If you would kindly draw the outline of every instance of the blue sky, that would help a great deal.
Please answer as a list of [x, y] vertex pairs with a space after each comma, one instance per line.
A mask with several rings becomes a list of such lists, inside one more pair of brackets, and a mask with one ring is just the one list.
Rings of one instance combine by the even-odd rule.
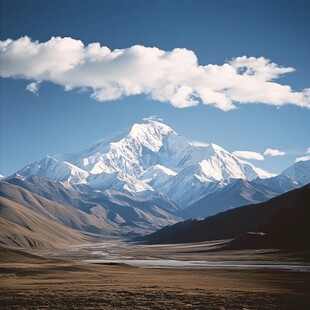
[[[310, 87], [310, 41], [308, 37], [310, 26], [310, 1], [194, 1], [93, 1], [53, 1], [1, 0], [1, 17], [0, 40], [12, 39], [14, 43], [24, 35], [40, 42], [48, 42], [53, 36], [66, 37], [82, 41], [84, 46], [96, 42], [111, 49], [125, 49], [131, 53], [130, 46], [139, 45], [144, 48], [134, 52], [134, 57], [138, 53], [143, 58], [154, 52], [143, 47], [155, 47], [164, 54], [176, 48], [183, 48], [194, 53], [200, 66], [217, 65], [221, 68], [228, 62], [237, 69], [245, 65], [241, 56], [254, 57], [255, 66], [261, 56], [279, 65], [280, 73], [275, 80], [277, 84], [290, 86], [291, 90], [284, 97], [281, 87], [276, 95], [263, 84], [260, 92], [256, 92], [251, 98], [267, 98], [270, 104], [247, 103], [245, 91], [234, 84], [228, 97], [240, 99], [243, 103], [232, 103], [238, 108], [227, 111], [222, 103], [219, 108], [211, 104], [203, 104], [203, 91], [193, 99], [200, 103], [192, 107], [189, 101], [186, 108], [179, 108], [183, 100], [173, 98], [161, 89], [160, 96], [157, 88], [148, 93], [144, 90], [139, 95], [123, 96], [115, 100], [109, 100], [106, 89], [99, 93], [104, 97], [104, 103], [90, 97], [95, 91], [88, 86], [95, 81], [90, 78], [85, 87], [64, 91], [65, 83], [79, 80], [75, 76], [65, 77], [65, 82], [57, 82], [43, 73], [39, 76], [42, 81], [36, 94], [26, 90], [27, 85], [38, 80], [33, 72], [40, 65], [35, 57], [30, 60], [31, 68], [21, 73], [27, 78], [19, 78], [14, 75], [22, 57], [16, 60], [16, 55], [10, 55], [12, 62], [0, 65], [7, 70], [8, 77], [0, 79], [1, 125], [0, 174], [9, 175], [29, 163], [49, 154], [76, 152], [89, 146], [100, 138], [138, 122], [149, 115], [157, 115], [182, 135], [191, 140], [217, 143], [229, 151], [250, 151], [263, 154], [267, 148], [283, 151], [287, 155], [279, 156], [264, 156], [264, 160], [250, 160], [258, 167], [277, 173], [293, 163], [297, 157], [306, 156], [306, 151], [310, 144], [310, 108], [300, 106], [308, 104], [306, 94], [300, 99], [303, 90]], [[186, 82], [193, 90], [193, 94], [199, 93], [202, 85], [192, 79]], [[277, 103], [292, 96], [299, 95], [294, 104], [282, 105]], [[174, 56], [181, 57], [180, 65], [193, 54], [174, 52]], [[145, 73], [142, 69], [141, 76], [157, 72], [157, 62], [153, 67], [148, 67]], [[124, 69], [137, 63], [126, 57]], [[116, 82], [124, 79], [123, 71], [117, 72]], [[142, 78], [138, 84], [149, 89], [153, 82], [145, 86]], [[220, 77], [225, 79], [228, 73], [224, 71]], [[63, 76], [58, 75], [56, 81], [63, 81]], [[173, 66], [179, 62], [169, 59]], [[164, 97], [163, 102], [154, 99]], [[229, 62], [235, 58], [239, 59], [234, 63]], [[222, 80], [215, 78], [212, 83]], [[22, 62], [17, 69], [23, 68]]]

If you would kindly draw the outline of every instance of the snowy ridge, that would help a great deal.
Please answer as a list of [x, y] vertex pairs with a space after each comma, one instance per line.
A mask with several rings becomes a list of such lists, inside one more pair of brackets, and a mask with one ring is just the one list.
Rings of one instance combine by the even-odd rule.
[[47, 179], [54, 180], [62, 182], [75, 183], [82, 183], [80, 184], [86, 183], [86, 180], [89, 175], [89, 173], [70, 163], [64, 161], [60, 161], [50, 156], [46, 156], [46, 157], [36, 162], [25, 167], [17, 172], [16, 174], [24, 177], [35, 176], [39, 176], [43, 177]]
[[280, 175], [284, 175], [288, 177], [292, 180], [296, 181], [301, 184], [304, 185], [310, 183], [310, 160], [306, 160], [308, 161], [299, 161], [297, 162], [292, 166], [284, 170]]
[[278, 175], [267, 179], [257, 179], [253, 182], [263, 185], [267, 186], [271, 188], [279, 193], [283, 193], [300, 187], [310, 183], [310, 160], [305, 161], [298, 161]]
[[187, 205], [197, 200], [207, 193], [213, 192], [236, 179], [253, 180], [257, 178], [263, 179], [272, 176], [266, 172], [247, 163], [234, 156], [216, 144], [211, 144], [203, 146], [195, 146], [177, 133], [170, 127], [156, 119], [149, 119], [140, 124], [135, 124], [130, 128], [110, 136], [100, 141], [88, 149], [77, 154], [48, 156], [24, 168], [16, 173], [26, 178], [33, 175], [41, 176], [48, 179], [60, 181], [67, 184], [84, 184], [100, 190], [115, 190], [133, 195], [146, 197], [156, 192], [163, 194], [183, 205]]

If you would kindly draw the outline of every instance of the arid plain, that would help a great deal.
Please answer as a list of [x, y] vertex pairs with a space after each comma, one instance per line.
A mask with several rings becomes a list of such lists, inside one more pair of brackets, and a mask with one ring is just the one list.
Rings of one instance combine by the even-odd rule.
[[[129, 244], [124, 242], [110, 241], [103, 243], [83, 245], [60, 251], [35, 251], [40, 257], [27, 253], [1, 247], [1, 304], [4, 309], [308, 309], [310, 302], [310, 280], [309, 265], [302, 255], [259, 250], [229, 251], [215, 251], [218, 245], [213, 243], [204, 243], [154, 246]], [[145, 260], [158, 262], [158, 266], [142, 266]], [[178, 261], [192, 262], [192, 266], [179, 266]], [[209, 262], [210, 266], [194, 265], [198, 262]], [[96, 264], [84, 261], [91, 258]], [[132, 266], [129, 262], [136, 262], [136, 266]], [[161, 265], [162, 260], [168, 264]], [[218, 263], [215, 267], [212, 263]], [[242, 266], [238, 263], [242, 261]]]

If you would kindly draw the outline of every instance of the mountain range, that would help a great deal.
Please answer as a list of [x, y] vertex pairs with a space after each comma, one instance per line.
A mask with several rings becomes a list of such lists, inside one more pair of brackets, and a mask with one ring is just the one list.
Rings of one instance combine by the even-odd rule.
[[[7, 178], [0, 180], [1, 216], [7, 228], [1, 240], [5, 243], [15, 243], [14, 235], [9, 234], [9, 228], [19, 224], [25, 238], [19, 242], [25, 246], [25, 240], [36, 240], [29, 243], [35, 245], [40, 244], [34, 234], [38, 229], [33, 226], [31, 239], [24, 231], [29, 225], [25, 209], [46, 221], [55, 221], [65, 229], [73, 230], [72, 237], [78, 240], [103, 235], [107, 237], [120, 236], [130, 237], [150, 233], [167, 225], [171, 225], [184, 219], [210, 216], [220, 212], [245, 205], [262, 202], [290, 190], [298, 188], [310, 182], [310, 161], [297, 162], [279, 175], [275, 176], [240, 159], [214, 143], [204, 146], [197, 146], [178, 134], [171, 128], [158, 119], [149, 119], [101, 140], [89, 148], [76, 154], [71, 154], [48, 156], [26, 166]], [[9, 207], [16, 216], [9, 216]], [[34, 200], [38, 208], [33, 207]]]
[[149, 119], [143, 123], [134, 125], [130, 128], [117, 133], [100, 141], [86, 150], [76, 154], [48, 156], [29, 165], [16, 172], [12, 177], [26, 179], [32, 176], [40, 176], [46, 179], [62, 182], [67, 185], [81, 185], [85, 184], [100, 191], [115, 190], [135, 196], [143, 197], [150, 196], [156, 192], [167, 196], [183, 206], [188, 206], [202, 197], [223, 187], [235, 179], [253, 180], [270, 178], [272, 175], [240, 159], [217, 145], [212, 143], [206, 146], [197, 146], [192, 144], [165, 124], [157, 120]]
[[257, 203], [268, 200], [278, 195], [278, 192], [262, 184], [259, 184], [242, 179], [236, 179], [224, 187], [216, 191], [203, 197], [196, 202], [184, 209], [180, 210], [178, 214], [184, 219], [197, 218], [202, 218], [213, 215], [217, 213], [238, 207], [250, 204]]
[[[151, 200], [134, 197], [118, 192], [114, 192], [109, 196], [88, 189], [87, 194], [65, 186], [59, 182], [48, 180], [35, 176], [27, 180], [13, 179], [6, 181], [0, 181], [0, 216], [3, 224], [13, 230], [0, 230], [0, 242], [9, 245], [16, 244], [28, 244], [20, 241], [21, 236], [16, 233], [16, 224], [19, 228], [18, 231], [30, 229], [32, 238], [22, 233], [22, 239], [31, 240], [28, 245], [35, 246], [45, 246], [46, 243], [38, 242], [40, 236], [47, 233], [45, 227], [53, 227], [55, 223], [61, 228], [57, 231], [68, 230], [72, 233], [66, 233], [67, 236], [79, 234], [83, 236], [84, 240], [89, 240], [90, 236], [94, 238], [105, 236], [105, 238], [125, 236], [132, 237], [154, 231], [164, 226], [175, 223], [182, 219], [172, 214], [180, 206], [156, 196]], [[32, 226], [28, 223], [37, 224], [37, 220], [32, 217], [40, 217], [42, 224]], [[77, 239], [81, 241], [81, 236]]]

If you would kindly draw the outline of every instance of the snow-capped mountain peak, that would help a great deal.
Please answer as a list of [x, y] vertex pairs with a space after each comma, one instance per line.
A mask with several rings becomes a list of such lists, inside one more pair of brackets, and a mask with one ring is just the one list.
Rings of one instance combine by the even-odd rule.
[[163, 145], [163, 141], [164, 137], [171, 133], [172, 134], [177, 135], [170, 127], [166, 125], [150, 119], [147, 123], [138, 124], [134, 124], [130, 130], [129, 134], [119, 141], [111, 144], [112, 147], [119, 148], [123, 147], [123, 145], [127, 146], [128, 142], [133, 143], [146, 148], [153, 152], [158, 152]]
[[258, 177], [265, 177], [267, 173], [237, 158], [221, 147], [212, 143], [206, 146], [195, 146], [186, 139], [178, 134], [170, 127], [157, 119], [149, 119], [139, 124], [135, 124], [129, 129], [121, 131], [98, 142], [86, 150], [76, 154], [47, 157], [24, 168], [17, 172], [22, 176], [27, 177], [33, 175], [38, 175], [50, 179], [71, 183], [86, 183], [90, 186], [103, 190], [113, 190], [123, 191], [135, 195], [145, 195], [152, 194], [156, 191], [169, 197], [182, 204], [187, 204], [200, 198], [203, 193], [216, 190], [216, 186], [221, 186], [235, 179], [241, 179], [252, 180]]

